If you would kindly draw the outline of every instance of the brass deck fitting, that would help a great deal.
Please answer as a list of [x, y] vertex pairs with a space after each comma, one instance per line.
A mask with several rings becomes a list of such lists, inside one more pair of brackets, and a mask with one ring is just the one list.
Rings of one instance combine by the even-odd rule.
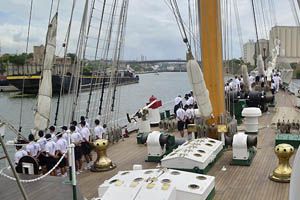
[[276, 169], [274, 169], [272, 174], [270, 174], [269, 178], [274, 181], [279, 182], [286, 183], [290, 182], [291, 172], [292, 174], [292, 169], [289, 163], [289, 160], [292, 155], [293, 155], [294, 151], [294, 147], [288, 144], [280, 144], [275, 147], [275, 152], [279, 160], [279, 164]]
[[106, 151], [108, 147], [109, 142], [105, 139], [97, 139], [93, 144], [94, 147], [97, 154], [97, 158], [93, 165], [91, 169], [91, 171], [95, 172], [99, 172], [111, 170], [115, 168], [116, 166], [107, 156]]

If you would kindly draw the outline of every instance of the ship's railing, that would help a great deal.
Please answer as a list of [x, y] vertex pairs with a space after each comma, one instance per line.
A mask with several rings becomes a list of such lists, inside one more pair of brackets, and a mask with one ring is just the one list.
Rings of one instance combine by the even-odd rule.
[[294, 82], [296, 81], [291, 81], [291, 82], [288, 87], [288, 91], [293, 94], [296, 95], [298, 95], [298, 92], [300, 88], [300, 83]]

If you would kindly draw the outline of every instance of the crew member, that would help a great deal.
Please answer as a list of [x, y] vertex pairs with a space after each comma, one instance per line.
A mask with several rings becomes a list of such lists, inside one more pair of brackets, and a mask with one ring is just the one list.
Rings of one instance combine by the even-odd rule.
[[[80, 119], [80, 121], [85, 121], [86, 125], [87, 128], [90, 129], [90, 126], [88, 122], [87, 122], [85, 117], [83, 116], [81, 116]], [[80, 127], [79, 126], [79, 128], [80, 128]]]
[[75, 125], [70, 127], [71, 135], [71, 141], [75, 146], [75, 160], [76, 170], [76, 174], [80, 174], [82, 172], [81, 169], [82, 165], [82, 161], [81, 156], [82, 158], [81, 149], [81, 145], [82, 139], [80, 133], [76, 131]]
[[273, 96], [274, 96], [276, 88], [276, 85], [273, 79], [271, 81], [271, 88], [270, 88]]
[[39, 137], [40, 137], [38, 141], [36, 142], [39, 144], [40, 148], [40, 154], [38, 160], [39, 160], [39, 164], [42, 168], [42, 171], [44, 175], [46, 172], [46, 155], [45, 146], [47, 142], [46, 138], [44, 136], [44, 131], [40, 130], [38, 133]]
[[56, 144], [52, 139], [51, 141], [51, 134], [47, 134], [46, 136], [47, 142], [45, 146], [46, 158], [46, 165], [47, 171], [53, 170], [52, 171], [50, 174], [52, 176], [57, 176], [57, 172], [56, 169], [52, 170], [54, 166], [55, 166], [57, 162], [56, 149], [57, 149]]
[[[14, 157], [14, 161], [16, 166], [19, 164], [19, 160], [24, 156], [26, 156], [29, 154], [24, 150], [22, 149], [22, 145], [16, 145], [16, 150], [17, 150]], [[16, 143], [19, 144], [20, 144], [20, 142]]]
[[87, 165], [85, 168], [85, 170], [87, 170], [91, 168], [92, 162], [91, 148], [90, 143], [90, 132], [86, 125], [85, 121], [80, 121], [81, 129], [80, 133], [82, 138], [81, 149], [86, 161]]
[[[189, 105], [186, 110], [186, 129], [188, 129], [188, 125], [191, 124], [195, 123], [194, 122], [194, 118], [193, 107], [192, 105]], [[189, 140], [192, 139], [192, 133], [189, 133], [188, 131], [188, 138]]]
[[26, 150], [30, 156], [34, 157], [35, 159], [39, 159], [38, 158], [40, 154], [40, 145], [38, 143], [34, 142], [34, 138], [33, 134], [29, 134], [28, 138], [29, 142], [30, 143], [26, 145]]
[[184, 126], [186, 118], [186, 114], [184, 110], [183, 110], [181, 106], [177, 111], [176, 113], [176, 117], [178, 121], [178, 130], [180, 133], [182, 138], [183, 136], [184, 138]]
[[[62, 137], [62, 133], [61, 135], [59, 131], [56, 135], [57, 137], [57, 144], [56, 142], [57, 149], [56, 154], [58, 158], [59, 161], [63, 155], [67, 150], [67, 141]], [[67, 153], [59, 164], [58, 166], [60, 169], [61, 173], [63, 177], [66, 177], [67, 175], [66, 171], [67, 171], [66, 167], [66, 163]]]
[[95, 125], [96, 125], [94, 129], [95, 138], [96, 140], [100, 139], [104, 139], [104, 129], [100, 124], [100, 122], [97, 118], [95, 121]]
[[55, 127], [54, 126], [50, 126], [49, 129], [51, 135], [51, 139], [55, 142], [57, 142], [56, 134], [55, 133]]

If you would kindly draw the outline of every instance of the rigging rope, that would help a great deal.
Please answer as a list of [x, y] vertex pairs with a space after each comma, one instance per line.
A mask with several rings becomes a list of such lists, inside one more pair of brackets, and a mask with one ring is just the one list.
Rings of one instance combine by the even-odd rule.
[[242, 34], [240, 20], [239, 13], [238, 9], [237, 2], [236, 0], [233, 0], [235, 14], [237, 29], [238, 34], [239, 38], [240, 47], [241, 53], [242, 56], [243, 54], [243, 43]]
[[[32, 16], [33, 0], [31, 0], [30, 9], [29, 20], [28, 24], [28, 28], [26, 44], [26, 50], [25, 59], [25, 63], [27, 63], [26, 58], [27, 60], [28, 49], [30, 33], [31, 21]], [[19, 125], [19, 132], [23, 131], [22, 130], [22, 123], [23, 101], [24, 92], [25, 84], [25, 77], [24, 77], [22, 81], [22, 89], [21, 106], [20, 110]], [[25, 76], [24, 68], [24, 65], [23, 67], [23, 72]]]
[[299, 18], [297, 12], [294, 2], [294, 0], [289, 0], [290, 5], [293, 15], [296, 25], [296, 26], [300, 26]]
[[260, 53], [259, 41], [258, 37], [258, 33], [256, 19], [255, 10], [254, 3], [253, 1], [255, 0], [251, 0], [252, 4], [252, 6], [254, 21], [256, 34], [257, 44], [257, 49], [255, 45], [255, 53], [256, 51], [255, 56], [256, 56], [255, 61], [255, 65], [257, 68], [257, 57]]
[[[72, 8], [71, 13], [71, 14], [67, 31], [64, 44], [65, 49], [64, 50], [64, 54], [63, 71], [61, 77], [61, 86], [60, 91], [57, 102], [57, 105], [55, 117], [54, 126], [56, 126], [57, 122], [58, 115], [60, 103], [60, 100], [64, 90], [64, 82], [66, 70], [66, 60], [69, 44], [70, 35], [72, 24], [73, 17], [74, 13], [75, 6], [76, 4], [76, 0], [73, 0]], [[65, 116], [63, 116], [63, 124], [65, 124]], [[63, 113], [65, 113], [64, 110]]]

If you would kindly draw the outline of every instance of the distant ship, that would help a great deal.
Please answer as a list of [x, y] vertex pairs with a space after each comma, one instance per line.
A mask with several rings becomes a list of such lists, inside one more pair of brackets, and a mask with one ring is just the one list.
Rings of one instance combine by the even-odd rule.
[[[7, 76], [7, 82], [17, 88], [25, 94], [37, 94], [39, 89], [40, 79], [41, 78], [40, 74], [35, 74], [33, 75], [24, 75], [26, 76], [19, 75]], [[93, 88], [101, 88], [104, 83], [105, 87], [109, 85], [110, 75], [106, 73], [85, 73], [80, 77], [81, 85], [81, 90], [87, 90], [91, 87], [91, 83], [93, 84]], [[117, 81], [117, 85], [122, 85], [138, 83], [140, 77], [133, 72], [127, 71], [119, 71], [116, 77]], [[62, 88], [64, 93], [66, 93], [73, 90], [75, 77], [72, 77], [72, 73], [67, 73], [64, 77], [63, 86]], [[52, 75], [52, 88], [54, 94], [59, 94], [61, 89], [62, 77], [61, 75]], [[23, 86], [23, 80], [24, 82], [24, 89]]]

